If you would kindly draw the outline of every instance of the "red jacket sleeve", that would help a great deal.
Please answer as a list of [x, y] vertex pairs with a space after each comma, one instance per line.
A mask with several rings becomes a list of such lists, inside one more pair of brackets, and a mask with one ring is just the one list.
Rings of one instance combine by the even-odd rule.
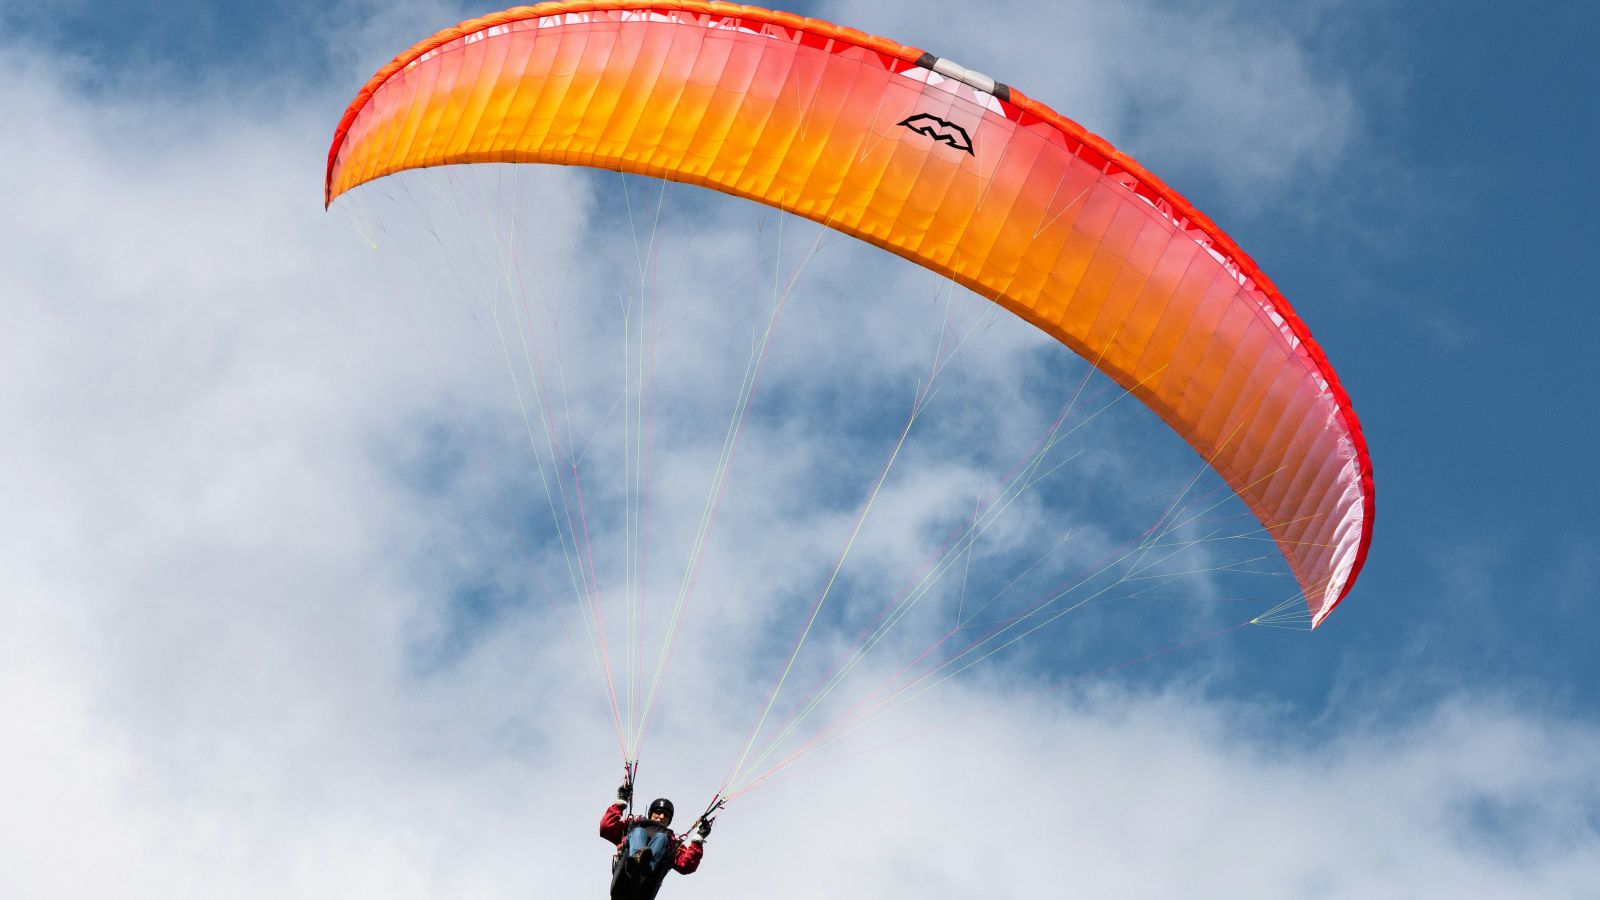
[[680, 873], [687, 875], [696, 871], [703, 855], [703, 848], [702, 843], [684, 840], [679, 846], [673, 861], [672, 868]]
[[628, 823], [623, 815], [626, 805], [619, 801], [608, 807], [602, 817], [599, 828], [599, 835], [604, 839], [613, 844], [617, 844], [626, 838]]

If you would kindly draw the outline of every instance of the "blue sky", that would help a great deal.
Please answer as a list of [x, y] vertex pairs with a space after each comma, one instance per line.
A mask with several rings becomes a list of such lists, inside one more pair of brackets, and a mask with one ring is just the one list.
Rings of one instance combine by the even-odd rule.
[[[0, 787], [22, 800], [0, 818], [0, 865], [23, 874], [24, 896], [73, 896], [119, 883], [173, 896], [324, 896], [378, 888], [396, 896], [560, 896], [599, 877], [605, 851], [587, 832], [609, 791], [616, 749], [571, 610], [540, 612], [550, 535], [527, 510], [541, 501], [502, 373], [479, 365], [481, 335], [318, 209], [322, 155], [342, 107], [368, 74], [416, 39], [488, 6], [186, 2], [147, 8], [0, 3], [0, 57], [7, 72], [3, 236], [15, 250], [0, 280], [14, 310], [0, 408], [25, 438], [0, 501], [31, 514], [6, 526], [0, 566], [12, 582], [0, 671], [16, 737], [0, 755]], [[1600, 10], [1578, 1], [1528, 10], [1325, 0], [1306, 4], [827, 4], [794, 8], [918, 45], [1023, 88], [1127, 149], [1221, 223], [1279, 284], [1327, 351], [1362, 418], [1377, 474], [1377, 533], [1353, 595], [1316, 634], [1250, 630], [1056, 690], [751, 797], [731, 810], [702, 874], [668, 889], [720, 898], [775, 873], [793, 896], [879, 896], [909, 869], [928, 879], [926, 896], [1021, 893], [1033, 886], [1015, 848], [1038, 840], [1022, 820], [1058, 809], [1080, 837], [1068, 855], [1090, 895], [1393, 895], [1586, 896], [1600, 880], [1600, 628], [1593, 615], [1600, 540], [1586, 418], [1600, 408], [1600, 387], [1581, 342], [1599, 326], [1593, 55]], [[831, 437], [808, 429], [853, 377], [896, 380], [925, 362], [924, 348], [810, 347], [799, 337], [778, 347], [748, 440], [770, 468], [735, 469], [727, 525], [745, 545], [714, 542], [647, 768], [688, 807], [724, 772], [793, 620], [718, 599], [760, 593], [808, 598], [907, 407], [899, 394]], [[1192, 622], [1097, 620], [1060, 636], [1061, 653], [1029, 649], [959, 681], [882, 738], [908, 733], [1204, 632], [1214, 607]], [[969, 431], [1005, 425], [957, 417], [954, 383], [929, 421], [925, 481], [896, 480], [861, 543], [871, 560], [919, 559], [947, 514], [917, 498], [966, 495], [981, 480]], [[1094, 433], [1083, 464], [1112, 487], [1137, 483], [1123, 458], [1141, 452], [1139, 480], [1182, 485], [1187, 451], [1120, 407]], [[821, 837], [807, 805], [856, 801], [877, 817], [953, 816], [992, 864], [923, 857], [921, 844], [850, 822]], [[529, 187], [565, 202], [538, 225], [543, 265], [614, 214], [614, 179], [550, 177]], [[933, 289], [914, 273], [831, 244], [793, 318], [823, 314], [867, 271], [925, 305]], [[672, 246], [708, 267], [744, 248], [805, 247], [815, 231], [754, 231], [739, 209], [674, 195], [682, 213], [727, 242]], [[1072, 364], [1001, 328], [961, 376], [980, 386], [1019, 371], [1073, 378]], [[828, 873], [790, 870], [767, 849], [776, 840], [840, 860]], [[58, 864], [75, 846], [108, 860], [108, 882]], [[979, 578], [1001, 585], [1018, 563], [997, 541]], [[1101, 497], [1087, 508], [1109, 543], [1125, 510]], [[887, 565], [846, 571], [845, 589], [867, 597]], [[820, 463], [851, 442], [879, 448], [836, 470]], [[785, 380], [809, 359], [826, 361], [824, 382]], [[812, 486], [762, 495], [761, 479], [781, 474]], [[700, 399], [723, 416], [733, 377]], [[1025, 521], [1058, 524], [1059, 506], [1042, 500]], [[829, 610], [829, 641], [860, 613]], [[684, 385], [704, 374], [686, 349]], [[1055, 408], [1041, 396], [1021, 420]]]

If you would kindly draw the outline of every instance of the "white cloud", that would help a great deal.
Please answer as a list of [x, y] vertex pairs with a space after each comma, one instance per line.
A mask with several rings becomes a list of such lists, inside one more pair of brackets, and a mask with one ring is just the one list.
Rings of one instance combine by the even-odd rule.
[[[320, 159], [329, 125], [308, 109], [269, 115], [178, 98], [82, 97], [34, 54], [7, 48], [0, 239], [14, 253], [0, 279], [9, 320], [0, 335], [0, 410], [9, 426], [0, 526], [0, 705], [9, 715], [0, 751], [0, 868], [16, 897], [593, 896], [601, 890], [607, 853], [592, 831], [617, 769], [615, 742], [544, 525], [526, 439], [492, 340], [392, 255], [381, 261], [316, 206]], [[1214, 703], [1191, 691], [1121, 693], [1103, 686], [1084, 695], [1036, 695], [875, 753], [775, 782], [735, 804], [711, 842], [705, 869], [666, 896], [1019, 896], [1065, 888], [1088, 896], [1578, 896], [1597, 880], [1595, 732], [1469, 697], [1410, 723], [1297, 744], [1265, 710]], [[931, 304], [926, 276], [841, 245], [827, 248], [784, 320], [732, 475], [646, 754], [643, 789], [692, 807], [726, 772], [805, 609], [815, 600], [937, 347], [939, 320], [907, 326], [902, 311]], [[894, 470], [836, 596], [816, 646], [839, 649], [880, 606], [869, 585], [903, 582], [1039, 435], [1066, 395], [1036, 396], [1038, 339], [998, 326], [945, 380], [912, 471]], [[774, 276], [760, 275], [725, 298], [667, 292], [682, 314], [715, 302], [665, 339], [653, 476], [651, 616], [664, 618], [695, 528], [751, 324], [724, 310], [760, 307]], [[1030, 672], [985, 667], [829, 752], [842, 754], [1020, 697]], [[563, 195], [524, 223], [551, 291], [596, 199], [558, 173], [533, 188]], [[678, 198], [716, 239], [663, 246], [663, 257], [703, 271], [763, 257], [777, 238]], [[616, 367], [564, 360], [576, 439], [606, 429]], [[1062, 513], [1031, 494], [995, 530], [1041, 551], [1059, 538]], [[913, 653], [949, 623], [948, 594], [934, 597], [895, 641]], [[1094, 519], [1067, 552], [1093, 559], [1126, 538], [1126, 523]], [[603, 342], [610, 307], [568, 305], [562, 326]], [[946, 414], [965, 396], [1001, 398], [1010, 415], [977, 422]], [[1137, 477], [1103, 452], [1081, 462], [1105, 491]], [[618, 482], [593, 479], [587, 502], [598, 523], [617, 510]], [[614, 598], [621, 544], [598, 539], [597, 570]], [[858, 688], [885, 680], [906, 657], [886, 654], [865, 664]], [[892, 396], [893, 417], [847, 400], [863, 384]], [[585, 466], [617, 472], [618, 442], [596, 441]], [[465, 615], [450, 599], [474, 588], [494, 611]], [[1118, 419], [1096, 435], [1112, 449], [1140, 424]], [[890, 299], [862, 305], [848, 288], [870, 278]], [[802, 658], [797, 685], [827, 672], [826, 653]], [[829, 343], [807, 342], [813, 321], [845, 322]], [[599, 269], [627, 266], [632, 248], [613, 245]], [[701, 354], [698, 334], [738, 352]], [[783, 244], [802, 249], [813, 233], [800, 227]]]

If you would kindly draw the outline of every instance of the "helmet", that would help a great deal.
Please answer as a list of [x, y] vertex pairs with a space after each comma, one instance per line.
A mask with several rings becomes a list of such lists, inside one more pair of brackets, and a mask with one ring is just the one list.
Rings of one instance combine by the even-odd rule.
[[648, 813], [652, 815], [658, 812], [665, 812], [667, 824], [670, 823], [674, 815], [674, 807], [671, 801], [665, 798], [658, 798], [651, 803], [648, 809]]

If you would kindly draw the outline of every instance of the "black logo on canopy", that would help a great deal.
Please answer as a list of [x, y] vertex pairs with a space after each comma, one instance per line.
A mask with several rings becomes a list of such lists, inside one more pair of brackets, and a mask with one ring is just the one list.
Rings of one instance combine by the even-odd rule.
[[946, 144], [975, 156], [969, 134], [963, 127], [930, 114], [916, 114], [897, 124], [927, 136], [938, 142]]

